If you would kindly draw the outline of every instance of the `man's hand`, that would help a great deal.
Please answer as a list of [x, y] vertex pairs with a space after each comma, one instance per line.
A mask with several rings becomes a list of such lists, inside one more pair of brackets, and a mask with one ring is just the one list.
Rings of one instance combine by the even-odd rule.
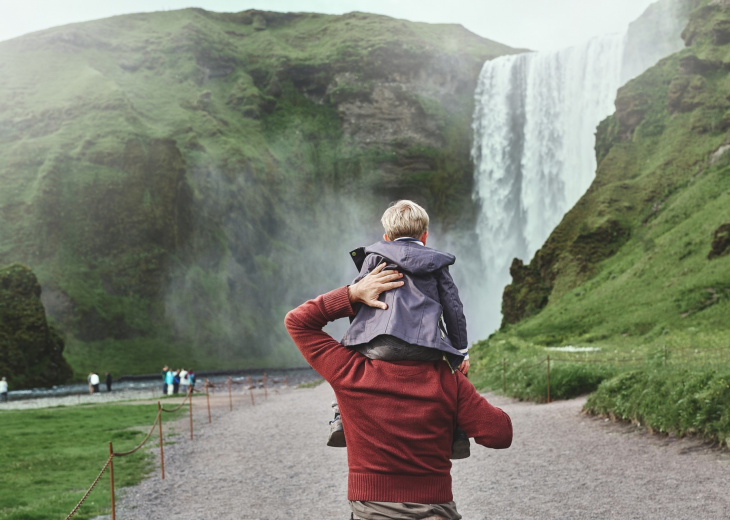
[[465, 375], [467, 375], [470, 367], [470, 363], [468, 359], [464, 359], [458, 369], [460, 371]]
[[360, 303], [376, 308], [387, 309], [387, 305], [377, 299], [382, 292], [404, 286], [404, 281], [397, 281], [404, 276], [400, 272], [392, 270], [384, 270], [386, 263], [382, 263], [355, 284], [348, 286], [348, 294], [351, 304]]

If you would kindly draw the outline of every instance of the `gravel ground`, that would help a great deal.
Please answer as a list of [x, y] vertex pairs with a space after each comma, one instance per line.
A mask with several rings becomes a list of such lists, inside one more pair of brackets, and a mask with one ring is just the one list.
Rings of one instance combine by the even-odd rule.
[[[507, 450], [491, 450], [472, 445], [472, 457], [453, 463], [454, 498], [464, 519], [701, 519], [730, 518], [730, 455], [695, 440], [653, 436], [637, 426], [624, 425], [582, 415], [583, 398], [542, 405], [487, 395], [491, 403], [503, 408], [512, 417], [515, 435], [513, 446]], [[333, 391], [326, 383], [314, 388], [282, 388], [270, 392], [266, 402], [259, 393], [254, 407], [243, 392], [234, 397], [234, 412], [229, 412], [227, 395], [214, 398], [212, 425], [203, 410], [196, 410], [195, 441], [189, 441], [187, 421], [176, 422], [177, 442], [165, 447], [165, 481], [156, 472], [136, 487], [120, 490], [116, 513], [118, 519], [169, 519], [182, 520], [217, 519], [349, 519], [346, 497], [346, 450], [325, 447]]]

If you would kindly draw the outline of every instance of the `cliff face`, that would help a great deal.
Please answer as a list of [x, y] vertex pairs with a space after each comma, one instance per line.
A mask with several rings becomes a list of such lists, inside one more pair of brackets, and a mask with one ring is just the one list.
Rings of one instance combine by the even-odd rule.
[[39, 275], [48, 312], [67, 335], [67, 356], [79, 376], [103, 363], [114, 372], [155, 371], [160, 364], [261, 366], [301, 364], [280, 323], [285, 310], [326, 288], [349, 278], [346, 251], [377, 238], [378, 216], [387, 202], [400, 197], [416, 198], [427, 206], [437, 227], [467, 229], [472, 219], [470, 131], [474, 84], [483, 61], [514, 50], [478, 37], [458, 26], [431, 26], [360, 13], [338, 16], [252, 12], [225, 14], [191, 10], [124, 16], [44, 31], [0, 44], [0, 217], [0, 265], [18, 261], [30, 266]]
[[504, 325], [548, 343], [618, 337], [644, 336], [647, 341], [676, 329], [699, 328], [710, 323], [723, 328], [717, 320], [727, 294], [727, 279], [718, 271], [725, 259], [712, 251], [721, 250], [730, 214], [727, 208], [727, 186], [730, 101], [727, 74], [730, 69], [730, 39], [725, 38], [725, 28], [730, 21], [730, 9], [723, 1], [695, 2], [689, 23], [682, 34], [687, 48], [663, 60], [622, 88], [617, 95], [615, 114], [600, 123], [596, 138], [596, 151], [599, 164], [593, 184], [574, 208], [570, 211], [528, 265], [516, 260], [512, 267], [513, 283], [504, 290]]

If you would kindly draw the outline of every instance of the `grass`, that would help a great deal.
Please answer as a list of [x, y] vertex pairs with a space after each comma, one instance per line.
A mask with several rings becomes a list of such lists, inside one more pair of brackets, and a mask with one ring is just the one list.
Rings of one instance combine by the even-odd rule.
[[300, 384], [297, 388], [314, 388], [324, 383], [324, 379], [317, 379], [312, 381], [311, 381]]
[[[157, 404], [139, 405], [106, 404], [51, 408], [36, 410], [13, 410], [0, 412], [0, 421], [4, 425], [0, 432], [0, 464], [3, 468], [0, 478], [0, 520], [45, 520], [49, 518], [63, 518], [70, 513], [98, 475], [109, 455], [108, 443], [112, 441], [115, 453], [130, 450], [143, 440], [157, 416]], [[152, 456], [144, 448], [135, 454], [114, 459], [115, 489], [136, 484], [154, 467]], [[74, 518], [85, 519], [110, 512], [109, 475], [107, 471]], [[163, 424], [173, 418], [167, 413], [163, 418]], [[154, 433], [147, 445], [154, 445]]]
[[589, 398], [585, 407], [588, 413], [608, 416], [645, 425], [653, 432], [682, 436], [690, 434], [696, 434], [722, 445], [730, 446], [730, 368], [726, 367], [698, 371], [683, 367], [668, 367], [658, 366], [629, 371], [601, 384]]

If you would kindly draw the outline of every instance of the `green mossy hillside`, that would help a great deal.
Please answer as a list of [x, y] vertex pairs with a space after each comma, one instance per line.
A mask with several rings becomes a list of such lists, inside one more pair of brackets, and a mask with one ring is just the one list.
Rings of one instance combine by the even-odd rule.
[[379, 213], [388, 202], [401, 196], [418, 200], [428, 207], [436, 227], [469, 230], [476, 210], [471, 195], [470, 125], [476, 80], [483, 61], [515, 50], [479, 37], [456, 25], [429, 25], [362, 13], [339, 16], [255, 11], [220, 13], [188, 9], [116, 17], [37, 32], [0, 45], [0, 265], [20, 262], [31, 267], [41, 281], [45, 308], [66, 339], [66, 356], [80, 380], [91, 370], [118, 373], [155, 373], [164, 365], [206, 368], [289, 366], [304, 363], [281, 325], [285, 312], [300, 302], [353, 276], [346, 251], [375, 239]]

